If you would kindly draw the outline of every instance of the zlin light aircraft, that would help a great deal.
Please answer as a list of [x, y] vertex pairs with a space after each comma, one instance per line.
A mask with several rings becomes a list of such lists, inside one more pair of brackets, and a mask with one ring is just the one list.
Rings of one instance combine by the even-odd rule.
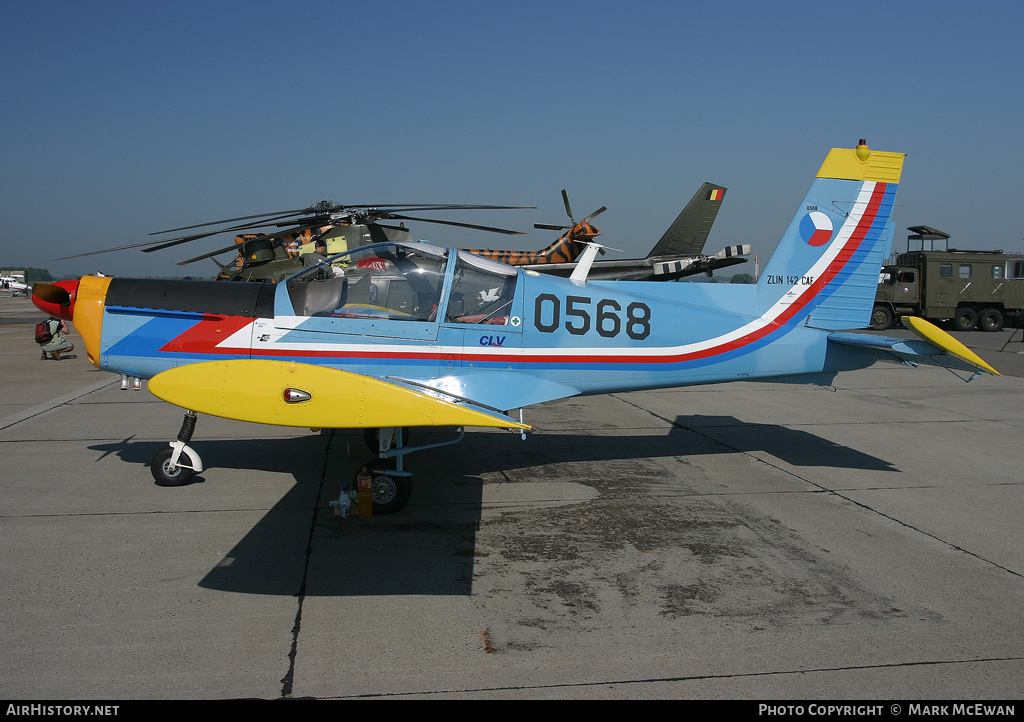
[[[589, 246], [570, 279], [518, 269], [467, 252], [421, 243], [378, 243], [331, 257], [332, 273], [313, 267], [278, 284], [138, 280], [95, 277], [34, 288], [37, 305], [71, 319], [83, 338], [90, 359], [98, 368], [149, 382], [149, 389], [158, 397], [187, 410], [178, 438], [157, 452], [150, 466], [158, 484], [182, 485], [204, 466], [189, 443], [198, 413], [258, 423], [311, 428], [364, 428], [379, 441], [379, 456], [362, 468], [371, 474], [375, 512], [397, 512], [411, 497], [411, 475], [401, 462], [408, 453], [459, 441], [466, 426], [506, 428], [526, 434], [521, 408], [571, 396], [746, 380], [830, 384], [838, 372], [866, 367], [880, 359], [937, 365], [975, 374], [997, 372], [945, 333], [919, 319], [905, 320], [922, 338], [907, 340], [845, 331], [868, 325], [880, 267], [892, 241], [891, 214], [905, 154], [871, 151], [863, 142], [856, 148], [830, 151], [760, 279], [754, 285], [600, 281], [586, 280], [597, 246]], [[455, 426], [455, 438], [424, 446], [405, 446], [403, 427]]]

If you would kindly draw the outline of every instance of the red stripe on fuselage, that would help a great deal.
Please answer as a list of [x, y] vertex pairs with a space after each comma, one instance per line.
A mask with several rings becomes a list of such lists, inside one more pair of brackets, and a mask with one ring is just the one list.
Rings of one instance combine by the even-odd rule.
[[251, 344], [247, 343], [245, 347], [227, 348], [219, 348], [218, 345], [233, 334], [255, 320], [254, 318], [238, 316], [226, 316], [209, 314], [205, 316], [184, 333], [169, 341], [159, 350], [162, 352], [192, 354], [230, 354], [247, 353]]
[[[762, 326], [739, 338], [704, 349], [685, 353], [652, 356], [621, 354], [614, 355], [576, 354], [543, 355], [539, 354], [454, 354], [458, 360], [469, 362], [499, 363], [511, 361], [524, 364], [536, 363], [621, 364], [668, 364], [708, 358], [733, 351], [760, 340], [781, 328], [808, 305], [846, 266], [861, 247], [876, 218], [888, 184], [878, 182], [875, 187], [862, 217], [841, 250], [821, 275], [812, 282], [796, 300], [771, 319], [765, 319]], [[255, 319], [246, 317], [208, 315], [186, 332], [166, 344], [160, 351], [203, 354], [236, 354], [249, 351], [249, 348], [222, 348], [217, 345]], [[250, 351], [253, 357], [287, 357], [330, 360], [343, 358], [358, 359], [435, 361], [452, 355], [450, 351], [409, 351], [396, 352], [352, 351], [339, 344], [338, 350], [308, 350], [261, 348]]]
[[694, 352], [656, 357], [642, 356], [631, 356], [599, 357], [575, 355], [553, 357], [532, 355], [518, 357], [519, 361], [527, 363], [544, 361], [563, 363], [676, 363], [706, 358], [732, 351], [762, 339], [782, 327], [809, 304], [847, 265], [862, 245], [876, 218], [888, 184], [877, 182], [865, 210], [853, 232], [840, 251], [825, 270], [797, 299], [774, 318], [766, 320], [765, 325], [735, 340]]

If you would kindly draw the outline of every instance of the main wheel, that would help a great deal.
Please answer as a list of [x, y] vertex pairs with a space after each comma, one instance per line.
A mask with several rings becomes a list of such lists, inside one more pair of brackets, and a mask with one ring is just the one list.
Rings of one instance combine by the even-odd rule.
[[[391, 469], [384, 468], [375, 461], [369, 464], [371, 477], [370, 487], [374, 514], [392, 514], [401, 510], [408, 502], [411, 497], [412, 489], [412, 476], [393, 474]], [[353, 488], [358, 490], [358, 481], [359, 471], [353, 479]]]
[[891, 312], [887, 307], [879, 305], [874, 307], [871, 317], [870, 326], [872, 329], [879, 330], [887, 329], [892, 323], [893, 317]]
[[[192, 469], [179, 465], [171, 470], [170, 461], [174, 449], [168, 445], [159, 450], [152, 459], [150, 466], [153, 477], [157, 485], [171, 487], [187, 485], [195, 473]], [[181, 455], [187, 459], [184, 451]]]
[[978, 328], [984, 331], [991, 332], [997, 332], [1003, 329], [1004, 321], [1004, 317], [1001, 311], [995, 308], [988, 308], [982, 310], [978, 318]]
[[959, 331], [973, 331], [977, 323], [977, 315], [975, 311], [968, 307], [958, 308], [954, 318], [954, 328]]

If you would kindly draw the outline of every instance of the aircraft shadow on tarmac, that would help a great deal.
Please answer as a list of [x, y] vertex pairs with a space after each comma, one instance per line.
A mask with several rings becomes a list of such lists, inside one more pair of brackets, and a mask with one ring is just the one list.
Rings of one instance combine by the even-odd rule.
[[734, 451], [748, 453], [762, 452], [794, 466], [843, 468], [876, 471], [898, 471], [891, 463], [844, 445], [839, 444], [803, 430], [772, 424], [755, 424], [745, 423], [732, 416], [709, 416], [694, 415], [677, 417], [674, 423], [676, 427], [718, 439], [728, 438], [726, 451]]
[[[290, 438], [192, 440], [192, 445], [203, 459], [207, 470], [192, 483], [217, 483], [217, 469], [245, 469], [292, 474], [295, 482], [198, 585], [227, 592], [273, 595], [339, 596], [388, 595], [467, 595], [471, 593], [476, 536], [481, 520], [484, 477], [501, 473], [511, 484], [524, 478], [549, 477], [554, 467], [565, 481], [594, 468], [639, 468], [638, 473], [659, 473], [652, 459], [736, 453], [767, 454], [795, 466], [825, 466], [876, 471], [899, 471], [887, 462], [804, 431], [773, 425], [746, 424], [732, 416], [679, 416], [668, 433], [646, 433], [647, 429], [569, 429], [535, 434], [524, 441], [509, 433], [468, 433], [455, 455], [445, 448], [424, 451], [408, 457], [416, 480], [411, 503], [398, 514], [367, 519], [335, 517], [326, 501], [336, 498], [342, 482], [349, 483], [365, 456], [348, 457], [347, 444], [362, 437], [347, 431]], [[127, 440], [121, 443], [92, 445], [90, 449], [145, 467], [161, 443]], [[427, 443], [448, 430], [415, 430], [411, 444]], [[239, 510], [247, 510], [245, 487], [239, 484]]]

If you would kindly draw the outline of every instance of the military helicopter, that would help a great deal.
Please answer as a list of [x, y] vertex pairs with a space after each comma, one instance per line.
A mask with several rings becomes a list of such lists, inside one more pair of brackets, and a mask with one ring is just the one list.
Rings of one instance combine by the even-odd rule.
[[[345, 205], [325, 200], [303, 208], [237, 217], [154, 232], [152, 236], [204, 228], [210, 229], [162, 239], [54, 259], [61, 260], [135, 248], [151, 253], [223, 233], [237, 232], [234, 244], [179, 262], [183, 266], [209, 257], [221, 268], [215, 280], [279, 282], [303, 269], [302, 256], [314, 249], [313, 240], [319, 238], [326, 240], [328, 254], [335, 254], [364, 245], [381, 242], [411, 242], [415, 240], [403, 221], [427, 222], [509, 235], [521, 235], [522, 232], [475, 224], [403, 215], [407, 212], [462, 210], [503, 210], [530, 209], [535, 207], [461, 204], [423, 204]], [[236, 257], [226, 264], [218, 262], [215, 257], [231, 252]], [[396, 220], [402, 222], [399, 226], [383, 225], [378, 220]], [[280, 231], [248, 233], [275, 225]]]
[[[511, 235], [523, 235], [518, 231], [453, 221], [407, 216], [405, 212], [452, 210], [529, 209], [534, 207], [454, 204], [412, 205], [343, 205], [325, 200], [305, 208], [232, 218], [154, 232], [153, 236], [202, 228], [210, 230], [54, 259], [60, 260], [134, 248], [150, 253], [222, 233], [237, 232], [233, 244], [177, 263], [183, 266], [209, 257], [220, 269], [214, 280], [279, 282], [304, 269], [303, 257], [315, 250], [314, 240], [325, 240], [328, 256], [353, 248], [378, 242], [410, 242], [415, 240], [403, 221], [420, 221]], [[725, 187], [705, 182], [645, 258], [595, 261], [592, 277], [607, 280], [671, 280], [703, 272], [710, 276], [714, 270], [746, 261], [742, 256], [750, 254], [750, 246], [729, 246], [713, 256], [703, 256], [703, 248], [726, 191]], [[601, 233], [590, 221], [608, 209], [603, 206], [579, 221], [575, 221], [566, 190], [561, 190], [569, 225], [534, 223], [535, 229], [564, 231], [554, 242], [538, 251], [473, 249], [469, 252], [511, 265], [561, 276], [570, 276], [582, 251]], [[216, 257], [230, 252], [235, 256], [223, 264]], [[377, 222], [384, 219], [402, 221], [398, 227]], [[245, 233], [276, 225], [279, 231]]]
[[[744, 256], [752, 253], [749, 245], [728, 246], [712, 256], [703, 255], [703, 249], [725, 194], [725, 187], [705, 181], [645, 258], [594, 261], [590, 277], [603, 280], [672, 280], [701, 273], [711, 276], [714, 270], [745, 262]], [[343, 223], [275, 236], [251, 234], [237, 236], [234, 245], [184, 261], [180, 265], [216, 256], [229, 251], [237, 251], [238, 255], [228, 264], [223, 264], [216, 280], [281, 280], [303, 269], [302, 256], [314, 249], [313, 240], [319, 238], [326, 241], [328, 255], [371, 243], [413, 241], [407, 228], [382, 225], [374, 222], [383, 215], [371, 215], [361, 210], [348, 216]], [[607, 209], [604, 205], [577, 222], [574, 216], [567, 193], [564, 188], [561, 195], [569, 223], [565, 225], [534, 223], [535, 229], [564, 231], [554, 242], [537, 251], [482, 249], [466, 249], [471, 253], [514, 266], [561, 276], [569, 276], [576, 267], [576, 260], [601, 232], [591, 221]], [[485, 226], [392, 215], [386, 217], [447, 224], [508, 234], [518, 233]], [[448, 206], [444, 208], [511, 208], [495, 206]]]
[[[326, 241], [328, 256], [364, 245], [382, 242], [410, 242], [414, 240], [404, 223], [398, 227], [376, 223], [382, 218], [431, 222], [511, 235], [521, 235], [521, 232], [466, 223], [400, 216], [393, 211], [381, 211], [381, 205], [371, 208], [359, 207], [332, 214], [329, 224], [286, 231], [284, 235], [244, 234], [236, 236], [234, 245], [216, 250], [179, 263], [184, 265], [207, 258], [213, 259], [221, 269], [214, 280], [279, 281], [301, 270], [303, 266], [301, 257], [314, 249], [314, 240]], [[566, 231], [557, 239], [541, 251], [514, 251], [474, 249], [470, 252], [514, 265], [557, 264], [572, 264], [600, 231], [588, 221], [608, 209], [602, 207], [577, 223], [573, 218], [567, 194], [563, 189], [562, 196], [571, 223], [566, 226], [534, 224], [537, 229]], [[457, 206], [406, 207], [401, 210], [500, 209], [524, 209], [533, 207], [485, 206]], [[238, 253], [228, 264], [222, 264], [214, 257], [232, 251]], [[329, 201], [323, 201], [315, 206], [326, 209], [323, 213], [332, 213]], [[147, 250], [148, 252], [170, 247], [171, 243], [166, 243]], [[304, 219], [296, 223], [316, 223], [318, 219]], [[192, 228], [169, 229], [163, 233]], [[185, 242], [182, 237], [171, 242]]]

